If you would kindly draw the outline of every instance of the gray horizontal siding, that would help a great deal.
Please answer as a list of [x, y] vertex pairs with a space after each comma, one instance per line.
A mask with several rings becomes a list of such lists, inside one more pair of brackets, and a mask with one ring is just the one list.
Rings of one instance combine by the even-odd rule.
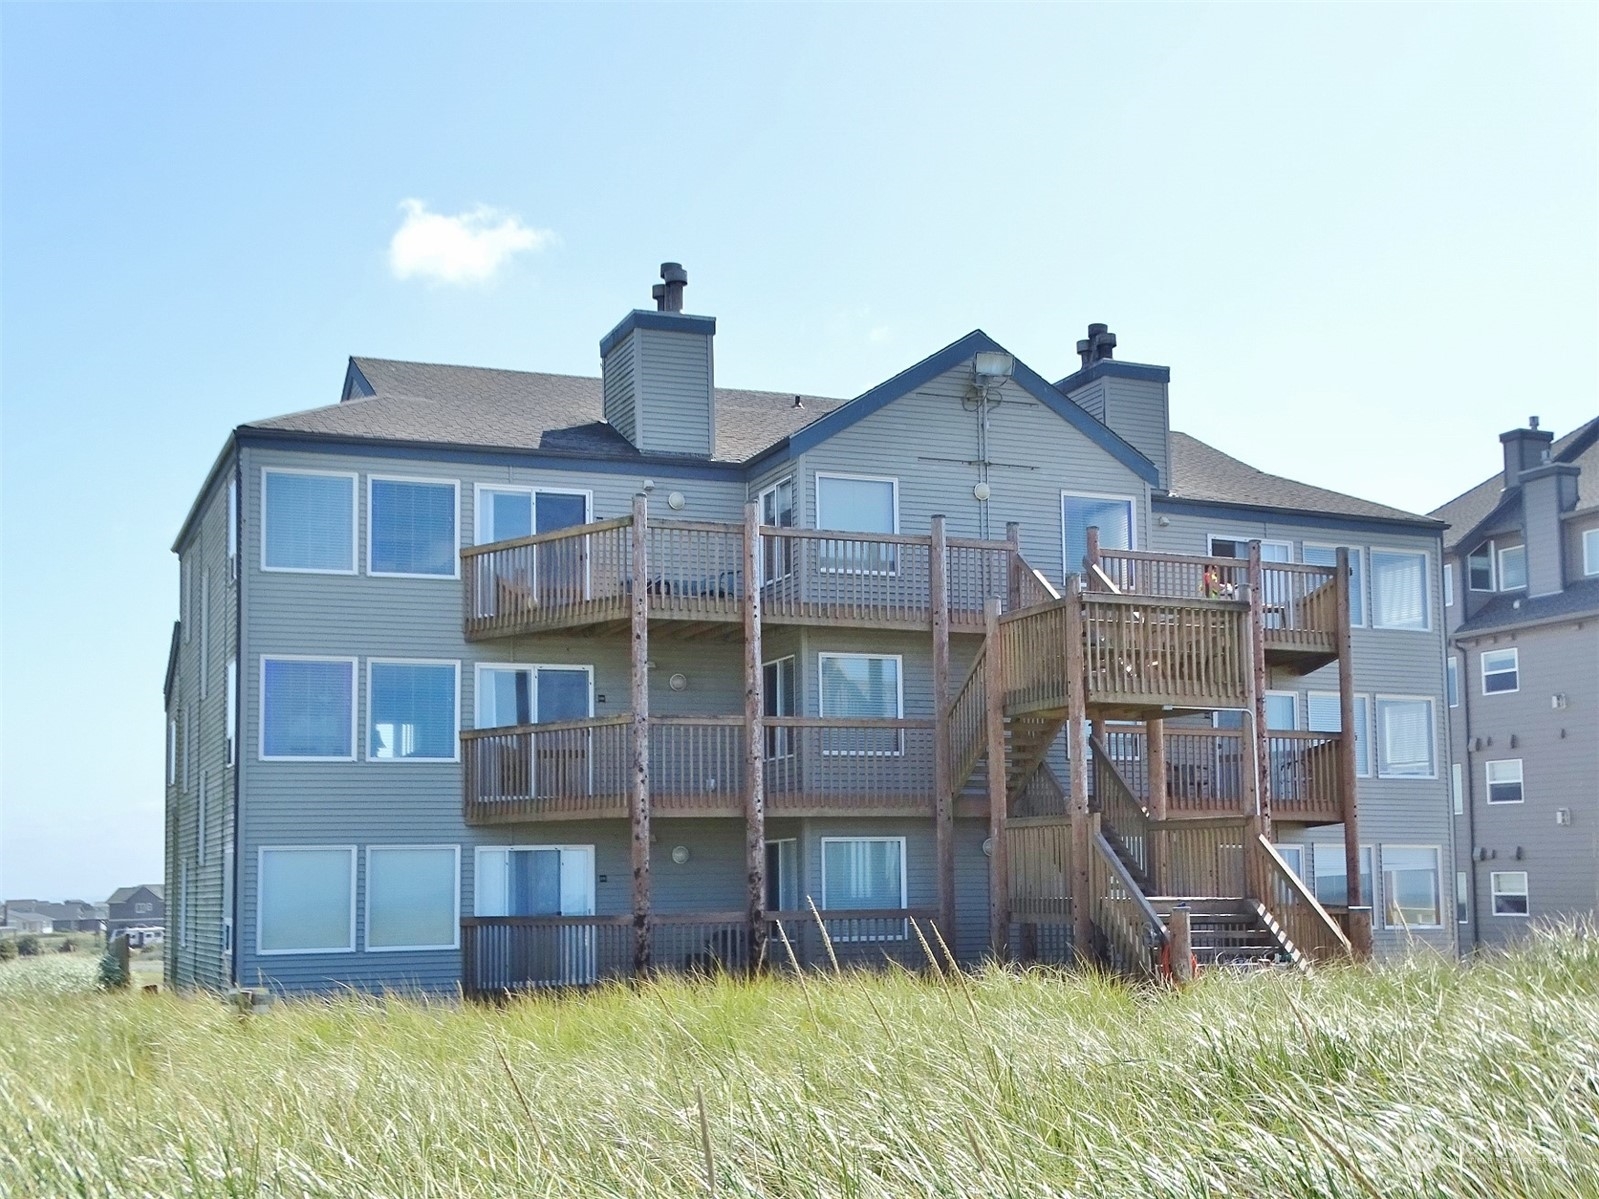
[[603, 386], [603, 409], [607, 421], [625, 438], [637, 445], [637, 383], [635, 367], [635, 335], [629, 335], [618, 342], [602, 362]]
[[651, 452], [708, 455], [714, 443], [712, 337], [697, 333], [683, 333], [639, 328], [632, 335], [636, 356], [637, 446]]

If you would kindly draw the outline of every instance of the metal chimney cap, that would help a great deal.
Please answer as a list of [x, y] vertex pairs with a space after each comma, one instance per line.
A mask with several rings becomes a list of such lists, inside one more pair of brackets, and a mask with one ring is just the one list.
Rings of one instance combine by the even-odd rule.
[[661, 263], [660, 271], [661, 277], [668, 284], [675, 283], [686, 284], [688, 280], [687, 272], [680, 263], [672, 262]]

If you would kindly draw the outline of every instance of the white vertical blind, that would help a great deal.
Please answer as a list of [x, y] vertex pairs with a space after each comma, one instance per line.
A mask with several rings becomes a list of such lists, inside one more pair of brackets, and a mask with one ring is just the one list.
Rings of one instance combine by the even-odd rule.
[[454, 846], [375, 846], [369, 849], [367, 883], [368, 923], [366, 945], [368, 949], [405, 948], [453, 948], [456, 943], [457, 907], [456, 852]]
[[352, 922], [353, 847], [324, 848], [266, 848], [261, 851], [259, 889], [261, 953], [353, 950]]
[[1432, 777], [1434, 773], [1433, 734], [1433, 701], [1426, 699], [1399, 699], [1378, 697], [1377, 714], [1379, 733], [1379, 775], [1383, 777]]
[[1372, 549], [1371, 556], [1373, 607], [1373, 626], [1381, 628], [1423, 630], [1428, 628], [1426, 569], [1427, 558], [1425, 554]]
[[904, 841], [897, 838], [841, 838], [823, 840], [824, 868], [823, 908], [840, 910], [869, 910], [901, 908], [905, 906], [904, 878]]

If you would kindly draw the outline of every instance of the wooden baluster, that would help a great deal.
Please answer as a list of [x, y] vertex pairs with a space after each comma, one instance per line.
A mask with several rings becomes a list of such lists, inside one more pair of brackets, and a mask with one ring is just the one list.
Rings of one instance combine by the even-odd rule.
[[646, 495], [638, 494], [633, 499], [631, 545], [633, 564], [633, 586], [631, 622], [632, 785], [630, 791], [631, 849], [633, 883], [632, 894], [634, 937], [633, 969], [641, 977], [647, 974], [651, 964], [650, 753], [648, 669], [649, 626], [648, 599], [648, 503]]

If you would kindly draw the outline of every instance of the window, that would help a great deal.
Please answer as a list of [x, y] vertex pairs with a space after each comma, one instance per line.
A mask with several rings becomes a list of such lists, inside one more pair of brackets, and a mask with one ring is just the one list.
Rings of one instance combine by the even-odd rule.
[[1469, 909], [1468, 876], [1466, 871], [1456, 871], [1456, 916], [1458, 924], [1466, 924], [1469, 920]]
[[[1315, 732], [1341, 732], [1341, 702], [1338, 693], [1309, 692], [1307, 696], [1307, 728]], [[1371, 772], [1368, 729], [1370, 705], [1368, 696], [1357, 693], [1354, 697], [1356, 777], [1369, 777]]]
[[261, 657], [261, 722], [260, 755], [263, 759], [354, 760], [355, 680], [355, 658]]
[[153, 913], [153, 904], [147, 901], [135, 902], [134, 909], [136, 915], [148, 915]]
[[458, 485], [453, 481], [383, 478], [369, 476], [369, 524], [367, 573], [408, 577], [457, 577]]
[[[819, 715], [825, 718], [897, 719], [903, 715], [902, 662], [900, 655], [877, 655], [853, 653], [820, 653], [818, 659], [820, 688]], [[822, 729], [823, 754], [885, 755], [903, 753], [900, 730], [891, 728], [845, 728]]]
[[[796, 522], [793, 478], [787, 478], [761, 491], [759, 495], [760, 523], [766, 527], [792, 528]], [[787, 539], [763, 538], [762, 557], [762, 582], [771, 582], [788, 576], [792, 571], [793, 542]]]
[[1521, 545], [1505, 547], [1498, 552], [1499, 590], [1506, 591], [1525, 589], [1527, 585], [1526, 547]]
[[1087, 553], [1087, 530], [1091, 527], [1098, 527], [1100, 547], [1107, 549], [1136, 549], [1136, 528], [1134, 516], [1134, 502], [1130, 497], [1075, 494], [1062, 492], [1063, 561], [1063, 575], [1083, 572]]
[[196, 856], [197, 864], [202, 866], [206, 863], [207, 839], [208, 771], [200, 771], [196, 809]]
[[180, 866], [180, 872], [178, 894], [178, 947], [186, 947], [188, 939], [189, 895], [189, 863], [183, 862]]
[[1295, 692], [1268, 692], [1265, 698], [1266, 724], [1267, 731], [1294, 731], [1297, 727], [1297, 697]]
[[1455, 578], [1455, 566], [1453, 562], [1444, 564], [1443, 583], [1444, 604], [1445, 608], [1454, 606]]
[[1519, 759], [1485, 761], [1485, 775], [1488, 804], [1507, 804], [1524, 802], [1523, 778], [1523, 760]]
[[[1365, 625], [1364, 601], [1363, 553], [1360, 547], [1347, 547], [1350, 573], [1349, 584], [1350, 608], [1350, 621], [1353, 626]], [[1336, 566], [1338, 547], [1305, 543], [1302, 548], [1302, 559], [1305, 564], [1332, 567]]]
[[[828, 475], [816, 475], [818, 529], [873, 534], [893, 535], [898, 533], [897, 479]], [[824, 540], [818, 552], [819, 566], [821, 570], [866, 573], [893, 573], [897, 568], [896, 546], [882, 542], [845, 540]]]
[[238, 483], [237, 476], [229, 479], [227, 495], [227, 514], [226, 547], [229, 577], [237, 578], [238, 534]]
[[[791, 717], [797, 715], [795, 696], [795, 658], [790, 656], [763, 664], [763, 712], [766, 717]], [[771, 759], [792, 757], [795, 752], [795, 729], [788, 727], [769, 727], [765, 728], [766, 758]]]
[[1446, 694], [1448, 707], [1454, 708], [1459, 706], [1459, 659], [1455, 656], [1449, 656], [1446, 660]]
[[587, 665], [559, 666], [481, 664], [477, 667], [475, 721], [477, 728], [495, 728], [586, 719], [593, 715], [593, 669]]
[[[222, 902], [222, 938], [221, 953], [224, 959], [231, 959], [233, 948], [233, 919], [235, 874], [234, 870], [235, 856], [234, 846], [230, 838], [223, 838], [221, 874]], [[231, 973], [224, 973], [224, 980], [231, 978]], [[231, 961], [227, 969], [231, 972]]]
[[1492, 541], [1486, 541], [1470, 552], [1467, 558], [1467, 568], [1468, 586], [1471, 591], [1488, 592], [1495, 590], [1494, 545]]
[[355, 574], [356, 506], [356, 475], [263, 469], [263, 495], [262, 566], [264, 570]]
[[226, 664], [225, 683], [225, 764], [232, 767], [236, 761], [236, 746], [238, 733], [237, 716], [237, 660], [231, 657]]
[[189, 791], [191, 778], [190, 771], [191, 756], [190, 747], [193, 742], [193, 722], [192, 707], [185, 706], [182, 713], [179, 748], [181, 756], [180, 789], [185, 792]]
[[1497, 916], [1507, 916], [1524, 917], [1529, 915], [1528, 873], [1524, 871], [1510, 872], [1490, 872], [1490, 880], [1493, 914]]
[[[1348, 906], [1347, 867], [1345, 847], [1338, 842], [1324, 842], [1313, 847], [1312, 862], [1316, 899], [1325, 906]], [[1368, 906], [1375, 906], [1372, 860], [1372, 847], [1364, 844], [1359, 850], [1361, 891], [1363, 903]]]
[[176, 784], [178, 758], [178, 740], [177, 721], [175, 717], [169, 718], [168, 727], [166, 774], [166, 785], [170, 787]]
[[[1208, 540], [1210, 556], [1243, 559], [1248, 557], [1250, 539], [1221, 537], [1212, 535]], [[1293, 559], [1293, 549], [1291, 541], [1261, 540], [1261, 554], [1263, 562], [1291, 563]]]
[[368, 661], [368, 731], [367, 752], [368, 760], [420, 760], [455, 761], [457, 756], [459, 662], [383, 660], [373, 659]]
[[209, 665], [208, 646], [209, 610], [209, 569], [201, 572], [200, 587], [198, 675], [199, 687], [199, 697], [202, 701], [207, 698]]
[[354, 948], [355, 848], [351, 846], [330, 847], [262, 847], [259, 852], [257, 951], [262, 954], [351, 952]]
[[476, 491], [476, 543], [481, 544], [514, 539], [588, 523], [592, 504], [591, 492], [575, 490], [551, 490], [520, 487], [489, 487], [480, 485]]
[[1463, 767], [1461, 763], [1454, 763], [1451, 767], [1451, 792], [1454, 816], [1464, 815]]
[[455, 949], [458, 945], [459, 846], [452, 845], [425, 846], [371, 846], [367, 851], [365, 948], [369, 951]]
[[1430, 628], [1427, 591], [1427, 558], [1425, 554], [1373, 549], [1371, 555], [1373, 627], [1424, 631]]
[[1519, 690], [1519, 649], [1510, 649], [1485, 651], [1480, 659], [1482, 688], [1483, 695], [1515, 692]]
[[[475, 868], [474, 911], [479, 916], [593, 915], [594, 908], [595, 867], [593, 845], [482, 847], [476, 851]], [[576, 929], [579, 934], [590, 930]]]
[[189, 557], [186, 555], [180, 558], [180, 626], [182, 641], [185, 645], [190, 642], [192, 633], [191, 582], [192, 571]]
[[1433, 700], [1429, 698], [1393, 697], [1378, 696], [1376, 702], [1378, 733], [1378, 776], [1385, 778], [1436, 778], [1434, 760], [1434, 721]]
[[1384, 846], [1382, 847], [1384, 906], [1384, 924], [1391, 928], [1429, 928], [1442, 926], [1438, 848], [1432, 847]]
[[[838, 911], [880, 911], [907, 907], [905, 856], [906, 843], [904, 837], [823, 837], [822, 843], [822, 909]], [[866, 923], [867, 931], [857, 936], [845, 936], [837, 939], [902, 939], [908, 933], [903, 922], [873, 922]]]
[[1583, 530], [1582, 537], [1584, 572], [1585, 576], [1599, 576], [1599, 528]]
[[1275, 847], [1278, 853], [1292, 870], [1297, 877], [1304, 878], [1304, 846], [1296, 844], [1277, 844]]

